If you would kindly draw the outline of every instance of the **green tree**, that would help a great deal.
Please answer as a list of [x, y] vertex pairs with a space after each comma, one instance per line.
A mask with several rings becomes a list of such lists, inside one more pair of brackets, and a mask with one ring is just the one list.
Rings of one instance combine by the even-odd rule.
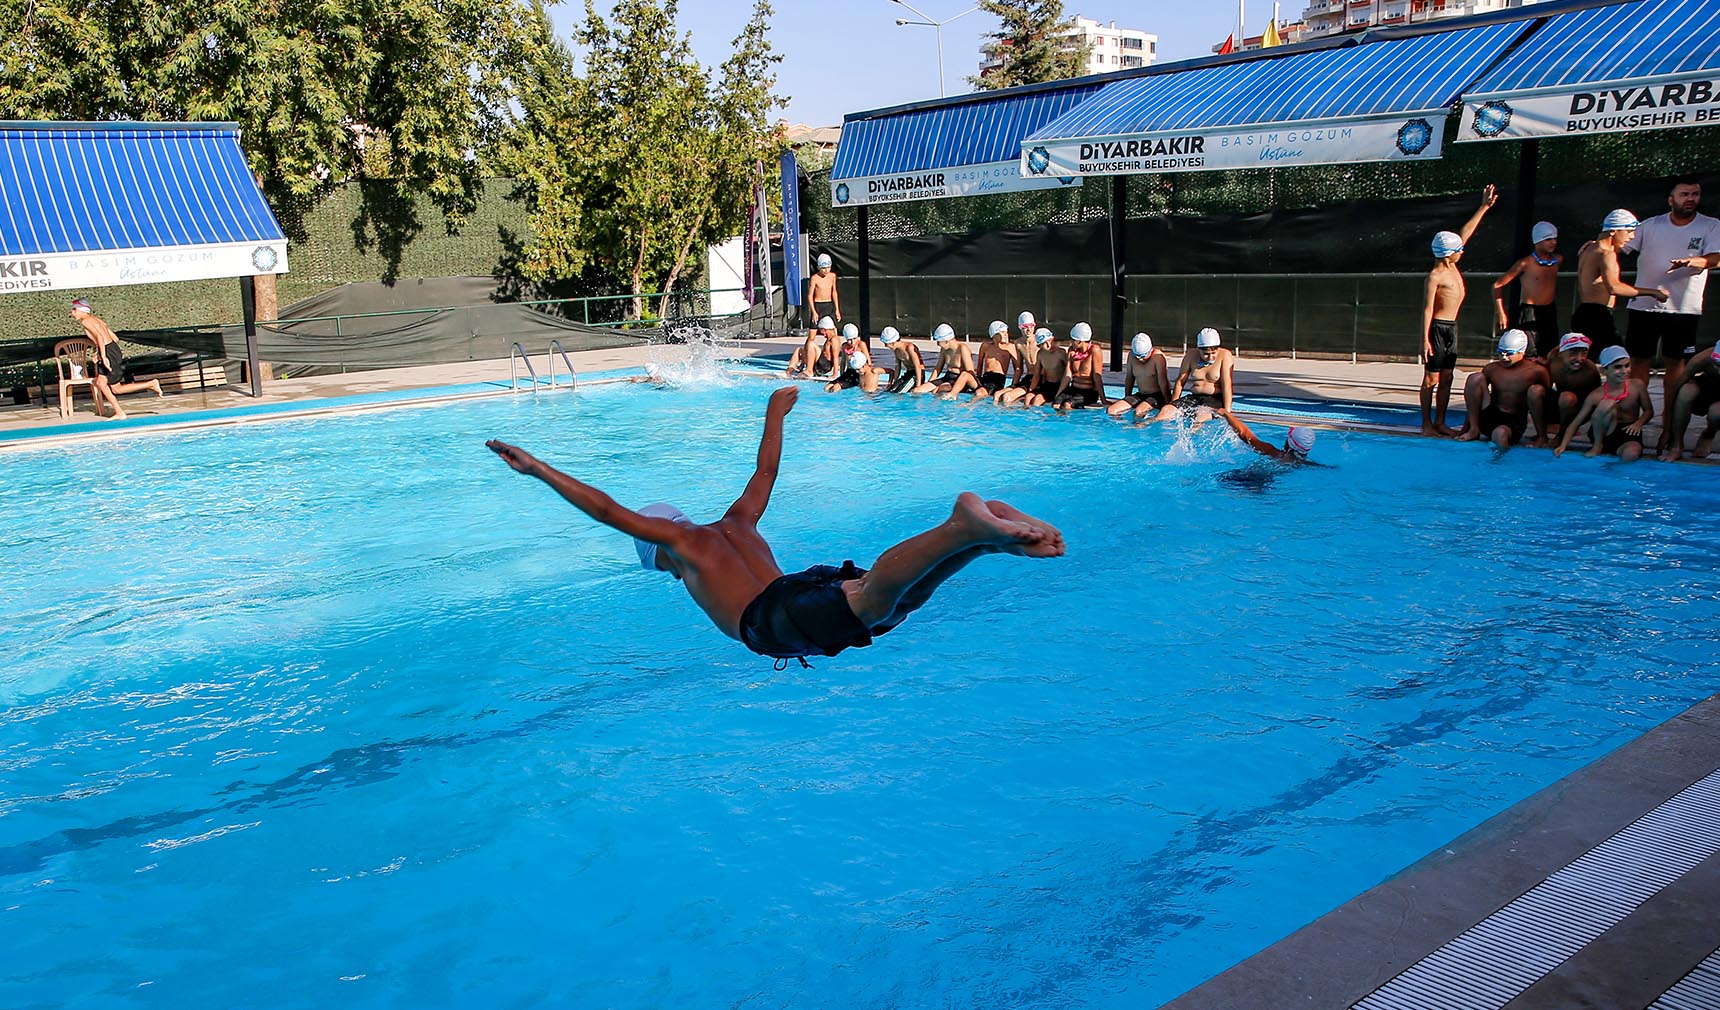
[[743, 222], [754, 165], [774, 151], [776, 140], [768, 116], [782, 102], [774, 95], [775, 63], [766, 31], [771, 9], [768, 0], [756, 0], [751, 17], [715, 83], [692, 56], [687, 37], [676, 28], [677, 0], [620, 0], [606, 20], [588, 0], [585, 19], [575, 37], [584, 54], [584, 77], [578, 76], [572, 52], [563, 47], [544, 48], [536, 65], [522, 75], [518, 122], [497, 148], [497, 165], [514, 178], [532, 213], [533, 237], [521, 260], [522, 273], [534, 280], [552, 280], [595, 271], [616, 277], [633, 296], [628, 318], [643, 318], [645, 290], [672, 291], [701, 246], [736, 232]]
[[302, 216], [335, 186], [356, 181], [365, 197], [353, 226], [362, 246], [372, 241], [393, 253], [420, 227], [412, 210], [418, 196], [429, 197], [453, 230], [476, 203], [481, 171], [475, 153], [512, 119], [513, 68], [532, 61], [551, 33], [538, 0], [201, 0], [29, 0], [0, 7], [0, 119], [237, 121], [247, 158], [284, 227], [297, 238]]
[[1062, 0], [979, 0], [979, 8], [999, 17], [1000, 29], [986, 34], [1002, 64], [968, 80], [981, 90], [994, 90], [1021, 85], [1074, 78], [1085, 74], [1090, 47], [1076, 35], [1074, 19], [1065, 17]]

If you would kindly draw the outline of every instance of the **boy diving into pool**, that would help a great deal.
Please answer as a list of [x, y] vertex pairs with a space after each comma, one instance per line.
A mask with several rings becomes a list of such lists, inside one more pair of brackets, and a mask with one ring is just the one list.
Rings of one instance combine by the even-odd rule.
[[983, 554], [1005, 553], [1031, 557], [1059, 557], [1066, 551], [1060, 531], [1003, 503], [963, 492], [946, 521], [885, 551], [868, 571], [846, 560], [841, 568], [821, 564], [796, 574], [784, 575], [757, 527], [772, 494], [781, 458], [783, 420], [798, 398], [797, 388], [775, 390], [769, 400], [756, 468], [743, 493], [718, 521], [699, 526], [670, 504], [655, 504], [633, 512], [601, 491], [550, 467], [520, 449], [493, 439], [485, 444], [518, 472], [539, 478], [590, 517], [633, 537], [643, 568], [671, 572], [722, 632], [759, 654], [785, 661], [870, 645], [874, 637], [892, 630], [929, 599], [938, 586]]

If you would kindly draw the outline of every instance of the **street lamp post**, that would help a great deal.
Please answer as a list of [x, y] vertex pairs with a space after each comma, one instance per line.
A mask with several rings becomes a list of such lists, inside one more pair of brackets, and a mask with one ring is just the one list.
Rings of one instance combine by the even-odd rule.
[[974, 7], [941, 21], [934, 20], [928, 15], [914, 7], [905, 0], [892, 0], [892, 2], [904, 7], [919, 16], [922, 20], [914, 20], [898, 18], [894, 23], [898, 26], [920, 26], [933, 27], [936, 34], [940, 91], [940, 97], [947, 97], [944, 81], [944, 69], [941, 32], [943, 26], [980, 9], [979, 7]]

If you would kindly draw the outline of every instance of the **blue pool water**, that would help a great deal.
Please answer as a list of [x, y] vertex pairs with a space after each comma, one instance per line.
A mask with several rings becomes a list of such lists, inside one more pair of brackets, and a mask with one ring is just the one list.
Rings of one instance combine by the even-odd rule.
[[1324, 432], [1314, 454], [1335, 467], [1238, 480], [1250, 456], [1223, 432], [1132, 431], [1091, 413], [1067, 418], [803, 391], [764, 531], [787, 567], [873, 556], [941, 517], [962, 488], [1005, 499], [1060, 525], [1071, 549], [1062, 560], [982, 559], [875, 647], [779, 672], [714, 631], [669, 577], [638, 572], [632, 547], [489, 455], [485, 438], [511, 439], [636, 506], [666, 497], [706, 519], [727, 506], [750, 474], [766, 383], [669, 392], [623, 385], [123, 440], [8, 456], [0, 766], [0, 1007], [1145, 1007], [1176, 995], [1402, 868], [1464, 830], [1718, 689], [1711, 472]]

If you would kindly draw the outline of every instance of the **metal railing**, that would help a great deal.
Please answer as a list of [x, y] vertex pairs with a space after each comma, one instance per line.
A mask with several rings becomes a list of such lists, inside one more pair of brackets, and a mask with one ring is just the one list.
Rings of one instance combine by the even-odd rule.
[[554, 355], [559, 354], [563, 362], [567, 367], [570, 377], [570, 390], [577, 389], [577, 373], [567, 353], [558, 339], [552, 339], [545, 356], [548, 360], [551, 390], [557, 388], [557, 373], [554, 366]]
[[531, 390], [535, 394], [538, 390], [539, 380], [530, 359], [519, 342], [514, 342], [510, 349], [510, 389], [518, 391], [518, 376], [517, 365], [522, 361], [531, 379]]

